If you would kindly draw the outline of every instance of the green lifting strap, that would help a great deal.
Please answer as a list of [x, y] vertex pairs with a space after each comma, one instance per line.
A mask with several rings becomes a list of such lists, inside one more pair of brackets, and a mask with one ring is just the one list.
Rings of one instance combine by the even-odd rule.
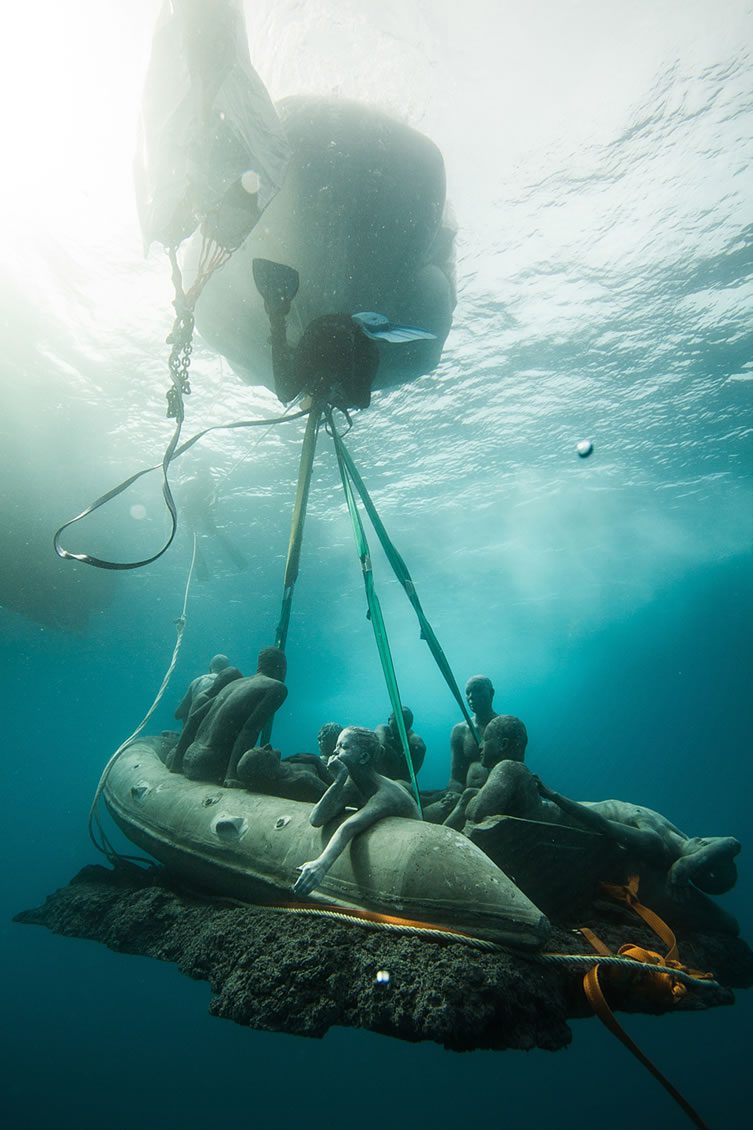
[[304, 524], [305, 520], [316, 445], [322, 412], [317, 408], [312, 408], [308, 418], [300, 460], [296, 495], [291, 523], [291, 530], [284, 574], [282, 607], [276, 634], [276, 646], [284, 651], [288, 631], [293, 592], [299, 573]]
[[423, 610], [412, 579], [403, 559], [390, 539], [364, 484], [341, 438], [337, 433], [330, 412], [328, 419], [339, 461], [344, 465], [350, 478], [356, 487], [386, 555], [398, 580], [406, 592], [418, 618], [421, 630], [421, 638], [426, 641], [437, 664], [461, 710], [476, 744], [480, 744], [479, 736], [443, 650]]
[[[419, 790], [402, 713], [402, 706], [387, 634], [378, 597], [375, 588], [368, 545], [363, 525], [357, 507], [347, 468], [336, 439], [335, 446], [339, 468], [363, 573], [369, 614], [388, 691], [410, 775], [419, 814], [423, 819], [423, 814]], [[335, 428], [331, 426], [332, 435], [336, 436]], [[331, 412], [328, 419], [332, 425]]]
[[[321, 418], [321, 409], [319, 405], [314, 405], [309, 412], [299, 465], [299, 472], [296, 495], [291, 522], [291, 528], [283, 582], [283, 595], [279, 620], [276, 632], [275, 645], [284, 651], [288, 632], [295, 584], [298, 577], [305, 519], [316, 445]], [[270, 718], [263, 730], [259, 740], [261, 745], [268, 743], [271, 737], [273, 718]]]

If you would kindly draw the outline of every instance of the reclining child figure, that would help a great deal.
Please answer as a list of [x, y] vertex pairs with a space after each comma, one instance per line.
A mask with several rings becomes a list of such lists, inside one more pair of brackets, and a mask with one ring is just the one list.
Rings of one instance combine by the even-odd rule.
[[334, 776], [334, 782], [311, 812], [310, 823], [315, 827], [322, 827], [337, 817], [349, 806], [358, 808], [337, 829], [318, 858], [299, 866], [300, 874], [293, 887], [294, 894], [305, 896], [319, 886], [330, 868], [354, 837], [385, 817], [392, 816], [419, 819], [418, 808], [407, 787], [378, 773], [374, 767], [380, 756], [382, 747], [375, 732], [362, 727], [352, 726], [344, 729], [338, 737], [334, 752], [328, 762], [328, 768]]

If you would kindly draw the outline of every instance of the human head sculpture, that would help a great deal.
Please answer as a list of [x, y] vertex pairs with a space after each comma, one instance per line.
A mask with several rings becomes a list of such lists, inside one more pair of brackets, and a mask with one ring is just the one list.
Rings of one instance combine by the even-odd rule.
[[490, 769], [503, 760], [524, 761], [528, 738], [526, 727], [518, 717], [511, 715], [496, 715], [485, 727], [481, 749], [481, 762], [485, 769]]
[[209, 673], [216, 674], [230, 666], [230, 661], [228, 657], [222, 653], [218, 653], [210, 660], [209, 669]]
[[[411, 730], [413, 724], [414, 718], [413, 712], [408, 707], [402, 706], [402, 715], [406, 732]], [[397, 725], [395, 713], [394, 712], [389, 715], [388, 722], [388, 726], [394, 735], [398, 736], [399, 731]]]
[[380, 741], [374, 731], [361, 726], [348, 726], [343, 729], [338, 737], [333, 756], [337, 758], [349, 768], [356, 766], [375, 765], [378, 761], [382, 748]]
[[474, 713], [482, 716], [491, 712], [495, 690], [490, 679], [483, 675], [475, 675], [468, 679], [465, 686], [465, 693], [469, 706]]
[[321, 726], [317, 736], [317, 740], [320, 754], [325, 760], [331, 756], [334, 752], [338, 737], [344, 728], [341, 724], [334, 722], [327, 722]]
[[[721, 837], [714, 841], [704, 840], [698, 841], [702, 843], [717, 842], [724, 850], [718, 853], [705, 865], [692, 868], [691, 881], [700, 890], [707, 894], [714, 895], [720, 895], [726, 893], [735, 886], [738, 876], [737, 867], [734, 859], [741, 849], [740, 842], [733, 837]], [[688, 857], [692, 862], [692, 852]]]
[[284, 652], [279, 648], [271, 646], [262, 649], [258, 655], [257, 672], [280, 681], [284, 681], [287, 668], [287, 662]]
[[243, 783], [248, 788], [257, 788], [261, 790], [274, 784], [279, 777], [281, 756], [280, 751], [274, 749], [269, 745], [261, 747], [255, 747], [245, 752], [242, 759], [243, 765]]

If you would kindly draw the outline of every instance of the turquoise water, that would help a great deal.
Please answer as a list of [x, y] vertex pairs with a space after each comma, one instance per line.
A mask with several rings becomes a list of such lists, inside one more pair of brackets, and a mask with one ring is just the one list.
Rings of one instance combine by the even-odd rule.
[[[438, 373], [384, 395], [356, 419], [348, 445], [409, 568], [458, 678], [484, 671], [498, 688], [494, 706], [526, 720], [531, 767], [554, 787], [583, 800], [619, 796], [658, 808], [691, 834], [735, 834], [743, 843], [738, 887], [722, 900], [752, 938], [750, 870], [753, 718], [753, 444], [751, 440], [753, 249], [752, 5], [670, 4], [541, 5], [541, 14], [480, 2], [466, 12], [415, 3], [394, 35], [393, 6], [351, 5], [357, 46], [368, 42], [387, 102], [400, 103], [409, 75], [407, 109], [442, 146], [460, 230], [456, 322]], [[574, 1023], [572, 1048], [558, 1054], [456, 1054], [343, 1030], [319, 1042], [242, 1030], [207, 1017], [209, 989], [164, 966], [8, 922], [94, 859], [85, 818], [102, 764], [148, 709], [170, 656], [191, 551], [186, 532], [156, 566], [97, 585], [50, 554], [53, 526], [158, 453], [164, 441], [165, 337], [170, 321], [167, 263], [156, 254], [142, 261], [129, 178], [135, 108], [156, 5], [145, 1], [106, 14], [95, 4], [45, 5], [40, 30], [19, 14], [16, 74], [38, 76], [25, 101], [14, 90], [1, 295], [6, 334], [2, 378], [3, 552], [2, 667], [6, 701], [6, 845], [1, 936], [6, 973], [3, 1093], [9, 1126], [32, 1129], [203, 1126], [208, 1119], [310, 1127], [453, 1125], [469, 1116], [517, 1127], [686, 1123], [665, 1094], [594, 1021]], [[292, 425], [259, 438], [218, 434], [185, 459], [179, 478], [206, 461], [221, 482], [216, 516], [251, 563], [240, 575], [208, 545], [212, 578], [191, 588], [185, 641], [175, 679], [153, 727], [167, 726], [186, 683], [221, 649], [247, 670], [275, 628], [302, 427]], [[284, 754], [310, 748], [323, 720], [377, 724], [389, 714], [331, 449], [321, 437], [289, 644], [289, 699], [274, 728]], [[626, 1017], [626, 1027], [715, 1128], [749, 1125], [751, 994], [741, 992], [733, 1009], [663, 1018]], [[328, 5], [260, 5], [248, 16], [256, 63], [275, 95], [335, 80], [310, 60], [343, 59], [342, 92], [374, 96]], [[444, 785], [455, 706], [434, 669], [404, 596], [375, 549], [375, 568], [403, 695], [428, 746], [424, 785]], [[274, 397], [240, 386], [227, 365], [198, 344], [188, 428], [274, 412]], [[66, 544], [136, 556], [165, 530], [156, 487], [146, 485]], [[269, 42], [288, 18], [287, 56]], [[574, 445], [588, 435], [595, 454], [581, 461]]]

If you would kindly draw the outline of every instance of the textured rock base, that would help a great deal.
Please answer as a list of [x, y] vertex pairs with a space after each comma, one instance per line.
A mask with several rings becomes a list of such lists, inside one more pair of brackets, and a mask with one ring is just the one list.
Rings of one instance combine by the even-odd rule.
[[[359, 1027], [411, 1041], [431, 1040], [457, 1051], [477, 1048], [560, 1049], [572, 1039], [567, 1019], [591, 1015], [581, 987], [584, 969], [540, 963], [511, 952], [485, 952], [461, 943], [394, 934], [352, 923], [205, 898], [173, 886], [164, 872], [121, 865], [114, 871], [98, 866], [85, 867], [68, 885], [47, 898], [43, 907], [16, 915], [16, 922], [42, 925], [59, 934], [100, 941], [112, 949], [174, 962], [185, 975], [208, 981], [213, 992], [210, 1013], [253, 1028], [321, 1038], [332, 1026]], [[696, 1009], [734, 1002], [730, 987], [746, 987], [753, 983], [753, 953], [743, 940], [719, 934], [678, 935], [681, 958], [690, 967], [712, 971], [725, 988], [690, 990], [677, 1008]], [[639, 921], [620, 906], [598, 902], [581, 924], [591, 926], [614, 951], [627, 940], [663, 953], [661, 942]], [[579, 934], [556, 928], [549, 949], [559, 953], [592, 953]], [[624, 997], [616, 984], [606, 990], [611, 1004], [628, 1010], [660, 1012], [665, 1009]], [[387, 984], [376, 980], [379, 970], [390, 974]]]

